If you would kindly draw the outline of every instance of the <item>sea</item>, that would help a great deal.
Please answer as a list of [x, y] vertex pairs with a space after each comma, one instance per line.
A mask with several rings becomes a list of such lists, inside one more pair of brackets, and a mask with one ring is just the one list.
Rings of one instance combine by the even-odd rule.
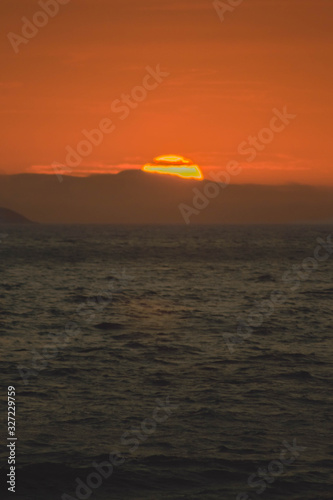
[[[333, 225], [263, 226], [78, 226], [13, 225], [0, 227], [1, 447], [1, 498], [21, 500], [224, 500], [333, 500], [333, 369], [332, 310], [333, 288]], [[15, 493], [8, 490], [9, 456], [7, 421], [7, 387], [15, 391]]]

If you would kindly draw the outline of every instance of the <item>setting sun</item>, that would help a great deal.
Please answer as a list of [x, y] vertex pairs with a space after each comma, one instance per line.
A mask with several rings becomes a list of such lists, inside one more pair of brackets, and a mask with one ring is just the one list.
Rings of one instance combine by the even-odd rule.
[[148, 163], [143, 166], [142, 170], [146, 172], [153, 173], [173, 175], [183, 178], [200, 180], [203, 179], [203, 176], [199, 166], [193, 163], [192, 160], [182, 157], [184, 156], [170, 155], [165, 155], [154, 158], [153, 163]]

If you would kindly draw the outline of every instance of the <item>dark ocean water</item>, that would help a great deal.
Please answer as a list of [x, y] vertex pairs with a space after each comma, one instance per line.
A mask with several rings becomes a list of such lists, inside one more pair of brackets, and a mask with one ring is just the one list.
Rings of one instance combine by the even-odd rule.
[[[0, 244], [1, 419], [5, 425], [7, 385], [16, 386], [17, 414], [17, 494], [5, 493], [0, 497], [34, 500], [89, 498], [104, 500], [252, 499], [333, 500], [332, 379], [332, 351], [333, 247], [326, 260], [303, 261], [314, 257], [318, 237], [326, 241], [333, 227], [141, 227], [36, 226], [0, 228], [3, 237]], [[100, 481], [93, 464], [110, 460], [110, 453], [120, 455], [111, 476]], [[272, 298], [272, 293], [280, 293], [281, 303], [266, 303], [266, 312], [259, 311], [263, 300]], [[75, 491], [77, 477], [87, 485], [87, 478], [94, 486]], [[1, 464], [6, 464], [7, 451], [4, 438], [1, 448]], [[4, 424], [2, 437], [7, 438]], [[3, 468], [1, 488], [5, 481]]]

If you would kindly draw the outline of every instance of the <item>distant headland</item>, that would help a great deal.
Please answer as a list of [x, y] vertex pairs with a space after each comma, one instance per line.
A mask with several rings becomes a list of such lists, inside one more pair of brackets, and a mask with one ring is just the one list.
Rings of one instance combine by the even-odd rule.
[[4, 208], [0, 207], [0, 224], [33, 224], [33, 222], [28, 219], [20, 214], [11, 210]]

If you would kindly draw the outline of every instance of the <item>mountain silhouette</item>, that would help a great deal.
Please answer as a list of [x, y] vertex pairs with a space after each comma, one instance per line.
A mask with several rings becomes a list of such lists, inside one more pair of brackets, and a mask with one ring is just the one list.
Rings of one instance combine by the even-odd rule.
[[[266, 224], [331, 222], [333, 218], [333, 188], [296, 185], [269, 186], [265, 185], [226, 185], [213, 183], [207, 180], [201, 181], [182, 179], [174, 176], [146, 173], [139, 170], [130, 170], [118, 174], [96, 175], [84, 178], [80, 177], [63, 176], [61, 183], [56, 175], [25, 174], [0, 176], [0, 196], [1, 204], [26, 215], [29, 219], [44, 223], [159, 224], [185, 224], [184, 213], [191, 224]], [[11, 219], [8, 214], [5, 219]]]
[[13, 211], [5, 208], [0, 207], [0, 224], [31, 224], [32, 222], [25, 217], [16, 212]]

